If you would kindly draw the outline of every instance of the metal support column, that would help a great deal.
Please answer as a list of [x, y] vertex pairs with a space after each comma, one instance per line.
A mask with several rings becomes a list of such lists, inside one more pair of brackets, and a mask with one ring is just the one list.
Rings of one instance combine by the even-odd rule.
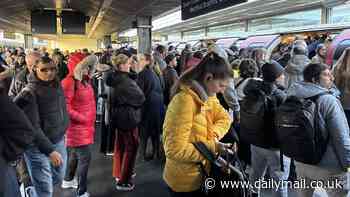
[[205, 27], [205, 36], [204, 34], [206, 40], [208, 37], [209, 27]]
[[146, 53], [151, 54], [152, 30], [152, 17], [150, 16], [138, 16], [137, 19], [137, 25], [138, 43], [138, 53]]
[[321, 24], [330, 24], [331, 22], [332, 13], [332, 9], [328, 7], [322, 7], [321, 18]]
[[245, 20], [244, 22], [244, 26], [245, 32], [248, 32], [249, 30], [249, 25], [250, 21], [249, 20]]
[[32, 34], [25, 34], [24, 37], [24, 47], [27, 49], [32, 49], [33, 47], [33, 38]]
[[103, 38], [103, 42], [105, 49], [107, 46], [111, 46], [111, 35], [105, 35]]

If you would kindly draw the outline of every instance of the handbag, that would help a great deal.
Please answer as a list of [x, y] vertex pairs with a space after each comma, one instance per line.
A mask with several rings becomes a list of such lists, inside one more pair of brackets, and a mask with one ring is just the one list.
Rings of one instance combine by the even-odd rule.
[[[253, 188], [250, 184], [248, 188], [229, 188], [221, 188], [221, 184], [224, 180], [228, 183], [230, 181], [241, 181], [246, 183], [250, 182], [249, 181], [248, 177], [244, 171], [237, 154], [232, 151], [227, 151], [223, 157], [222, 155], [216, 156], [210, 151], [203, 142], [195, 142], [193, 144], [198, 151], [209, 161], [211, 165], [210, 171], [211, 172], [207, 173], [202, 162], [198, 163], [202, 176], [202, 181], [201, 188], [204, 193], [208, 196], [222, 197], [226, 196], [237, 197], [251, 197], [254, 193]], [[216, 187], [211, 187], [214, 185], [208, 185], [208, 181], [216, 183]]]

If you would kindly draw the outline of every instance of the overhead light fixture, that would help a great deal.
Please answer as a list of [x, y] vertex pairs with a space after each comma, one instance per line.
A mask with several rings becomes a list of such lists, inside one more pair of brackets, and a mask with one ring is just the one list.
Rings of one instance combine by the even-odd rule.
[[133, 37], [137, 36], [137, 29], [129, 29], [127, 30], [122, 32], [117, 35], [120, 37]]
[[179, 10], [165, 16], [158, 18], [152, 21], [153, 29], [153, 30], [157, 30], [162, 28], [169, 27], [171, 26], [182, 22], [181, 17], [181, 10]]
[[70, 8], [58, 8], [60, 9], [56, 8], [41, 8], [44, 10], [52, 10], [59, 11], [57, 10], [62, 11], [76, 11], [74, 9]]

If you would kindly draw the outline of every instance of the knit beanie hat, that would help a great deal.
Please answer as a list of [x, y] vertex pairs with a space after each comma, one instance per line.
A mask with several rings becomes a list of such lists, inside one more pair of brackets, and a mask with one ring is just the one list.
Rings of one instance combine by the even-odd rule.
[[284, 70], [284, 69], [279, 63], [275, 61], [265, 63], [262, 67], [262, 70], [263, 80], [267, 82], [275, 82], [275, 80], [283, 74]]

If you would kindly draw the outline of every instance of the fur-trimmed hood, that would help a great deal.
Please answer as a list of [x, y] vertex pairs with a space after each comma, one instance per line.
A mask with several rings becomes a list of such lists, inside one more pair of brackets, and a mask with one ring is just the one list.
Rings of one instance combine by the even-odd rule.
[[76, 65], [74, 69], [73, 74], [75, 79], [81, 81], [83, 80], [83, 75], [82, 71], [86, 68], [90, 67], [92, 69], [90, 73], [94, 73], [97, 63], [98, 65], [98, 60], [97, 56], [93, 55], [88, 55], [90, 56], [87, 56]]
[[80, 61], [81, 62], [85, 57], [85, 55], [81, 53], [75, 53], [71, 55], [70, 54], [68, 61], [67, 67], [68, 67], [69, 72], [67, 76], [68, 77], [72, 77], [70, 78], [74, 77], [74, 71]]

